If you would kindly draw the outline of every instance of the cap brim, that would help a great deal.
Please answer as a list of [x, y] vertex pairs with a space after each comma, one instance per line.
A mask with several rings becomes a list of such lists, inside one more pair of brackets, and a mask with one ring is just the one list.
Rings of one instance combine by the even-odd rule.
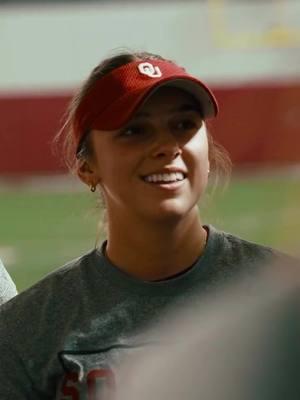
[[203, 112], [203, 117], [208, 118], [215, 117], [218, 113], [218, 107], [217, 102], [214, 96], [210, 90], [206, 86], [202, 84], [201, 85], [196, 81], [188, 79], [184, 79], [175, 79], [168, 82], [162, 83], [159, 87], [163, 86], [166, 87], [175, 87], [183, 90], [191, 94], [199, 103]]
[[190, 93], [200, 105], [204, 118], [211, 118], [216, 116], [218, 112], [218, 107], [217, 102], [212, 92], [200, 81], [192, 77], [181, 77], [175, 78], [173, 77], [168, 79], [160, 81], [153, 85], [130, 92], [113, 103], [95, 120], [93, 125], [94, 129], [109, 130], [114, 130], [119, 129], [127, 123], [138, 109], [154, 92], [163, 87], [175, 87]]

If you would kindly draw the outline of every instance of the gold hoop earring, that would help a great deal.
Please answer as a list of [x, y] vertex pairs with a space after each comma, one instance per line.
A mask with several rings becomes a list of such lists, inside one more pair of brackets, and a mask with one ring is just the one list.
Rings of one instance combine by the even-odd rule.
[[93, 185], [93, 183], [90, 187], [90, 190], [93, 194], [96, 190], [96, 185]]

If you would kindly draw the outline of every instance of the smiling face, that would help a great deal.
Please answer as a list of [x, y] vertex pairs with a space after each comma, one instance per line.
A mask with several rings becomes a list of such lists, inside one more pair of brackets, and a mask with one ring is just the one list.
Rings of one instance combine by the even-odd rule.
[[205, 126], [197, 103], [191, 95], [179, 89], [167, 87], [162, 87], [152, 94], [141, 107], [125, 127], [115, 131], [104, 131], [92, 130], [90, 138], [93, 151], [93, 156], [79, 167], [78, 174], [82, 180], [88, 183], [100, 183], [108, 212], [108, 224], [111, 216], [123, 220], [128, 217], [128, 222], [136, 218], [155, 220], [182, 218], [197, 210], [197, 202], [206, 188], [209, 168], [207, 135]]

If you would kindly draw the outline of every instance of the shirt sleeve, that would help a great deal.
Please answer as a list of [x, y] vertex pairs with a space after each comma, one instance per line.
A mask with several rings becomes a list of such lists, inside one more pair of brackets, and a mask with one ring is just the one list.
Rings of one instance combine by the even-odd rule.
[[1, 260], [0, 261], [0, 305], [1, 305], [13, 297], [17, 295], [17, 290], [15, 284], [6, 270]]

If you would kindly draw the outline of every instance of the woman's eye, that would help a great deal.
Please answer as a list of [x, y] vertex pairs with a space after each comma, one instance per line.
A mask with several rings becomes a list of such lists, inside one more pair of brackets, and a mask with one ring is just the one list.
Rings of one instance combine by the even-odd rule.
[[190, 130], [195, 129], [199, 129], [201, 125], [195, 121], [191, 119], [184, 119], [175, 123], [175, 128], [179, 130], [189, 131]]
[[138, 126], [129, 126], [121, 131], [121, 136], [123, 136], [128, 137], [142, 134], [144, 130], [143, 129], [142, 127]]

